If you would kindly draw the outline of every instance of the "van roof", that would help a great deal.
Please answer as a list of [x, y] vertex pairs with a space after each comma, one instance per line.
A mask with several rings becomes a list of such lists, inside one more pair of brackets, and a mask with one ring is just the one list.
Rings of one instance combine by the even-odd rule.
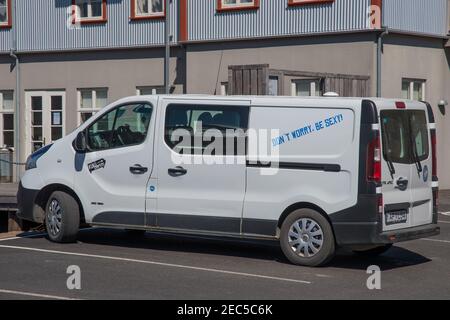
[[379, 106], [390, 107], [395, 108], [395, 102], [404, 102], [410, 105], [422, 106], [425, 107], [421, 102], [416, 101], [401, 99], [370, 97], [305, 97], [283, 96], [227, 96], [215, 95], [195, 94], [177, 95], [158, 95], [134, 96], [122, 99], [121, 101], [128, 102], [144, 98], [151, 100], [159, 99], [170, 100], [176, 100], [180, 99], [193, 100], [229, 101], [251, 101], [253, 105], [258, 105], [262, 106], [266, 105], [272, 101], [276, 100], [278, 105], [288, 106], [295, 105], [302, 105], [314, 107], [330, 107], [329, 102], [332, 100], [336, 107], [358, 108], [363, 100], [370, 100]]

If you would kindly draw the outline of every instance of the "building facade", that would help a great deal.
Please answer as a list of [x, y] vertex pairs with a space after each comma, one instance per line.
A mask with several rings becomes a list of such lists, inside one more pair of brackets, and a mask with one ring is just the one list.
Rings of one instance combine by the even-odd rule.
[[23, 162], [32, 151], [63, 136], [109, 103], [128, 95], [160, 93], [164, 89], [164, 43], [165, 19], [170, 14], [171, 55], [170, 62], [170, 83], [172, 93], [237, 94], [319, 95], [327, 91], [335, 91], [344, 96], [380, 96], [428, 100], [435, 110], [438, 132], [439, 173], [442, 187], [450, 189], [450, 173], [445, 164], [450, 162], [450, 116], [439, 103], [450, 100], [449, 0], [171, 0], [167, 9], [163, 0], [0, 0], [0, 147], [13, 147], [16, 161]]

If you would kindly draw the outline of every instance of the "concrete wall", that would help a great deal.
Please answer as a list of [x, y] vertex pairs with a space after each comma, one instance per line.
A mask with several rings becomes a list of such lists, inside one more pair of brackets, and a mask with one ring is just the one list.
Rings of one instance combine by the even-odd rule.
[[[220, 92], [220, 83], [228, 80], [228, 66], [246, 64], [269, 64], [271, 69], [285, 69], [298, 71], [324, 72], [363, 75], [369, 76], [373, 73], [374, 59], [374, 48], [375, 35], [371, 32], [349, 35], [293, 38], [266, 40], [194, 44], [187, 45], [187, 93], [199, 93], [212, 94]], [[374, 83], [371, 90], [375, 90]]]
[[447, 112], [444, 116], [440, 111], [437, 105], [440, 100], [444, 99], [450, 102], [450, 89], [449, 54], [447, 57], [443, 48], [444, 39], [423, 38], [408, 36], [392, 35], [387, 37], [385, 41], [382, 68], [383, 68], [382, 85], [382, 96], [390, 98], [401, 97], [401, 88], [402, 78], [422, 79], [426, 80], [426, 100], [432, 105], [436, 119], [438, 136], [438, 173], [440, 180], [440, 186], [446, 189], [450, 189], [450, 172], [449, 168], [450, 158], [450, 110], [447, 106]]

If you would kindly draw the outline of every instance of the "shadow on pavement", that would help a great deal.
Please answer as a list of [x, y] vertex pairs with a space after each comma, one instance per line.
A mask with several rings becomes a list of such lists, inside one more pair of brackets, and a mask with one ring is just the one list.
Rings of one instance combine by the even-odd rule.
[[[137, 236], [121, 230], [101, 228], [92, 228], [81, 231], [78, 238], [79, 243], [135, 249], [144, 249], [177, 252], [206, 254], [229, 257], [235, 257], [273, 261], [277, 263], [290, 265], [289, 261], [285, 258], [277, 242], [273, 241], [248, 240], [228, 238], [226, 239], [207, 236], [196, 236], [164, 233], [148, 232], [143, 236]], [[432, 261], [421, 255], [406, 249], [395, 246], [379, 257], [366, 257], [354, 254], [346, 249], [340, 249], [335, 258], [323, 269], [334, 268], [361, 270], [365, 270], [371, 265], [377, 265], [383, 270], [388, 270], [423, 264]], [[45, 235], [36, 237], [42, 239]]]

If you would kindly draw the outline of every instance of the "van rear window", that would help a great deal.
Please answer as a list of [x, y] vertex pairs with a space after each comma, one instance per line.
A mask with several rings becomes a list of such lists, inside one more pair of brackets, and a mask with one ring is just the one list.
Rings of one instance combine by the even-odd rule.
[[425, 111], [417, 110], [385, 110], [381, 112], [383, 151], [384, 159], [395, 163], [410, 164], [414, 163], [414, 153], [420, 161], [426, 160], [429, 156], [429, 140], [427, 122]]

